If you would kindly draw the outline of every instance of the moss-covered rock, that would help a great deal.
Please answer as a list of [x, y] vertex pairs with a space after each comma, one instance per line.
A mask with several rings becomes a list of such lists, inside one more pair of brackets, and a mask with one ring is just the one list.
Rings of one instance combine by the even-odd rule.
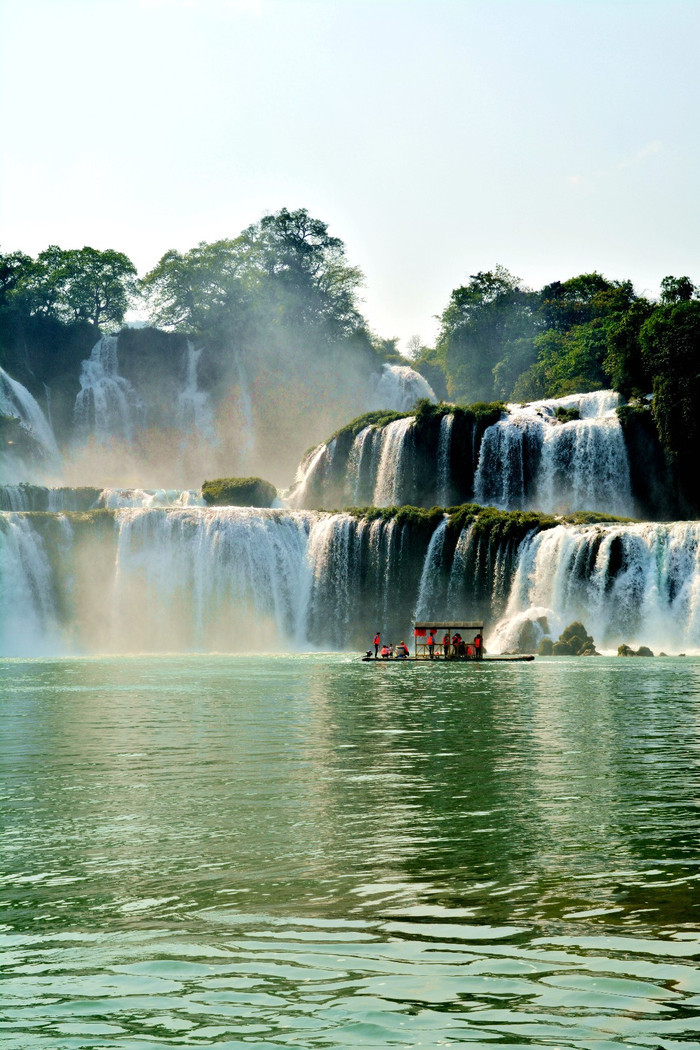
[[271, 507], [277, 497], [277, 488], [269, 482], [258, 477], [247, 477], [245, 478], [223, 478], [204, 482], [202, 486], [202, 495], [206, 503], [213, 506], [247, 506], [265, 508]]
[[538, 649], [538, 655], [545, 656], [551, 656], [553, 653], [553, 648], [554, 644], [552, 638], [546, 637], [541, 639]]
[[629, 657], [640, 657], [647, 658], [654, 657], [653, 651], [649, 648], [645, 646], [640, 646], [638, 650], [633, 650], [628, 644], [624, 644], [618, 647], [618, 656]]

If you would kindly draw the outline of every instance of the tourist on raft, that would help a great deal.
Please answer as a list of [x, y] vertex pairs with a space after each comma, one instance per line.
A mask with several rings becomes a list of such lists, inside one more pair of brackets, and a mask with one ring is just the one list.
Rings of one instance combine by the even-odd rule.
[[474, 657], [478, 660], [482, 659], [483, 655], [483, 639], [481, 633], [478, 633], [475, 637], [473, 642], [474, 650]]
[[442, 643], [444, 658], [447, 659], [449, 655], [450, 641], [450, 637], [448, 631], [443, 635]]
[[391, 658], [393, 654], [391, 647], [386, 645], [382, 646], [380, 653], [380, 657], [383, 659]]
[[397, 659], [406, 659], [409, 655], [409, 650], [404, 641], [402, 640], [396, 648], [396, 652], [395, 654]]
[[373, 642], [374, 646], [374, 656], [376, 660], [378, 653], [380, 646], [380, 633], [378, 630], [375, 634]]
[[427, 642], [428, 651], [429, 659], [432, 660], [434, 659], [435, 640], [436, 629], [431, 629], [429, 635]]

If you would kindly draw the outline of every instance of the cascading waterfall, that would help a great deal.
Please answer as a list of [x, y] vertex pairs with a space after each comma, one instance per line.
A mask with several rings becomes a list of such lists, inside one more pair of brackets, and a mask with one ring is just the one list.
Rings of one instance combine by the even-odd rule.
[[425, 378], [409, 366], [383, 364], [367, 409], [380, 408], [398, 412], [405, 412], [413, 408], [417, 400], [424, 398], [436, 403], [437, 399], [432, 388]]
[[447, 519], [445, 518], [433, 533], [428, 546], [420, 579], [414, 616], [415, 620], [424, 620], [434, 616], [438, 617], [444, 614], [444, 601], [439, 601], [442, 597], [439, 585], [439, 575], [444, 559], [444, 548], [447, 529]]
[[188, 340], [185, 364], [185, 380], [184, 385], [178, 396], [178, 408], [180, 423], [184, 434], [191, 435], [193, 431], [200, 440], [212, 443], [216, 442], [213, 407], [208, 393], [199, 389], [198, 367], [203, 348], [196, 346]]
[[[550, 513], [593, 510], [633, 517], [635, 509], [631, 491], [629, 465], [624, 438], [615, 410], [619, 402], [618, 394], [608, 391], [597, 392], [509, 407], [508, 416], [487, 429], [482, 441], [475, 483], [475, 497], [480, 504], [496, 506], [504, 510], [534, 508]], [[556, 417], [556, 409], [578, 409], [580, 418], [562, 423]]]
[[440, 518], [429, 529], [394, 518], [359, 519], [349, 514], [171, 506], [162, 508], [138, 507], [65, 514], [0, 513], [0, 568], [3, 591], [0, 632], [3, 654], [12, 656], [71, 651], [213, 651], [362, 647], [377, 628], [395, 641], [409, 632], [412, 615], [485, 616], [487, 646], [493, 653], [515, 648], [526, 620], [555, 637], [568, 622], [581, 619], [600, 647], [614, 648], [623, 642], [674, 652], [700, 649], [700, 523], [559, 526], [511, 540], [484, 524], [472, 523], [456, 535], [447, 518]]
[[60, 468], [60, 455], [52, 429], [38, 403], [29, 390], [7, 373], [4, 369], [0, 368], [0, 415], [17, 421], [20, 434], [11, 438], [11, 443], [4, 444], [0, 456], [0, 473], [5, 483], [27, 481], [58, 472]]
[[532, 536], [523, 543], [504, 618], [495, 631], [495, 643], [499, 649], [510, 649], [521, 621], [546, 616], [554, 638], [569, 621], [582, 620], [599, 645], [614, 647], [623, 641], [633, 645], [645, 644], [655, 649], [700, 648], [700, 522], [686, 522], [574, 527], [560, 526]]
[[412, 427], [415, 422], [414, 417], [404, 417], [388, 424], [377, 432], [378, 439], [372, 449], [373, 460], [377, 465], [373, 472], [376, 479], [372, 502], [377, 507], [392, 506], [410, 502], [406, 497], [409, 480], [407, 476], [409, 467], [406, 447]]
[[437, 454], [437, 483], [438, 505], [444, 507], [450, 504], [450, 458], [453, 428], [454, 424], [454, 414], [448, 413], [441, 417]]
[[106, 445], [117, 439], [129, 442], [133, 440], [137, 427], [142, 420], [144, 407], [137, 393], [127, 379], [119, 374], [117, 335], [105, 335], [93, 347], [90, 357], [83, 362], [80, 378], [81, 389], [77, 396], [74, 411], [74, 425], [76, 434], [82, 441], [92, 436], [99, 444]]
[[[0, 655], [34, 656], [63, 651], [66, 644], [66, 630], [61, 627], [57, 601], [54, 571], [43, 538], [33, 526], [31, 519], [20, 513], [2, 513], [0, 517], [0, 579], [2, 583], [2, 613], [0, 617]], [[70, 529], [64, 517], [58, 521], [59, 531], [58, 555], [62, 553], [60, 540], [70, 543]]]

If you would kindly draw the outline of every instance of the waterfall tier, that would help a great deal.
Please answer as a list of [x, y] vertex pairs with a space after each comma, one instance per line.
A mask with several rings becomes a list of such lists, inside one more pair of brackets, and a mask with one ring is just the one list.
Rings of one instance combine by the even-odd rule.
[[51, 425], [33, 395], [21, 384], [0, 367], [0, 418], [2, 422], [2, 442], [0, 448], [0, 475], [5, 483], [40, 480], [57, 474], [61, 465], [59, 452]]
[[607, 390], [526, 405], [490, 406], [470, 408], [438, 406], [431, 410], [394, 419], [368, 417], [367, 426], [350, 425], [328, 443], [313, 450], [300, 467], [290, 503], [299, 508], [372, 505], [382, 507], [395, 505], [446, 506], [471, 500], [505, 510], [535, 509], [550, 513], [570, 513], [584, 509], [632, 518], [640, 510], [633, 494], [625, 435], [617, 415], [618, 395]]
[[485, 618], [487, 647], [496, 652], [522, 645], [523, 624], [556, 637], [566, 622], [582, 620], [600, 647], [614, 648], [623, 642], [671, 651], [700, 649], [700, 523], [558, 526], [553, 520], [467, 508], [452, 516], [406, 508], [396, 514], [376, 517], [239, 508], [135, 507], [77, 513], [1, 513], [0, 518], [0, 569], [4, 598], [0, 624], [0, 648], [8, 656], [71, 652], [182, 651], [363, 648], [376, 629], [393, 642], [408, 635], [413, 617]]

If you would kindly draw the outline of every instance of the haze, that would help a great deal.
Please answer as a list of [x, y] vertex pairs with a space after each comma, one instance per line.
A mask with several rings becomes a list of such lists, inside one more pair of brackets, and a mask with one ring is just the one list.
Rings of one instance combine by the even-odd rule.
[[266, 212], [305, 206], [346, 242], [349, 259], [366, 273], [365, 313], [378, 335], [431, 340], [451, 290], [477, 271], [502, 263], [533, 287], [595, 269], [654, 295], [664, 274], [686, 274], [699, 280], [697, 48], [700, 8], [696, 2], [513, 2], [245, 0], [0, 0], [3, 115], [0, 221], [2, 249], [36, 253], [47, 246], [115, 248], [128, 254], [143, 274], [170, 248], [186, 250], [200, 241], [235, 235]]

